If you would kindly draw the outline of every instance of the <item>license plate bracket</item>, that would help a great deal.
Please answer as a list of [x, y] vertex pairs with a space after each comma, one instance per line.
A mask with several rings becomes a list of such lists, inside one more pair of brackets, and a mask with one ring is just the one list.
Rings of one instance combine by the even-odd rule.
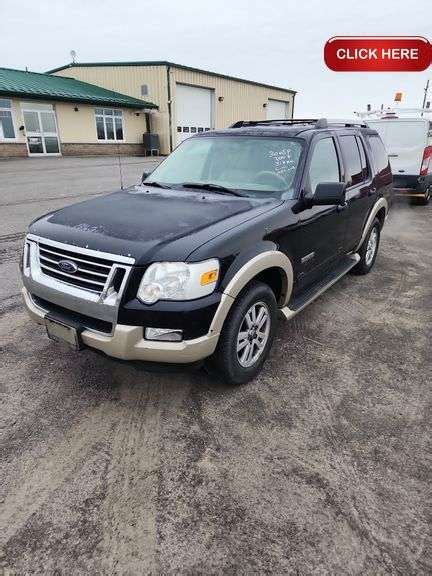
[[77, 324], [68, 322], [48, 314], [45, 317], [45, 325], [48, 338], [56, 342], [65, 344], [77, 351], [83, 349], [83, 344], [81, 334], [83, 328]]

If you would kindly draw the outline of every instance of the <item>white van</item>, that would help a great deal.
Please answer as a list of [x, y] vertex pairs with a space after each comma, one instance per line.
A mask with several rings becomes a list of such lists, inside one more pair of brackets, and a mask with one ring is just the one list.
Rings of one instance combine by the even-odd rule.
[[432, 188], [432, 122], [422, 117], [400, 118], [392, 114], [379, 119], [366, 119], [367, 124], [379, 133], [388, 153], [393, 174], [395, 192], [411, 196], [417, 203], [427, 204], [431, 198]]

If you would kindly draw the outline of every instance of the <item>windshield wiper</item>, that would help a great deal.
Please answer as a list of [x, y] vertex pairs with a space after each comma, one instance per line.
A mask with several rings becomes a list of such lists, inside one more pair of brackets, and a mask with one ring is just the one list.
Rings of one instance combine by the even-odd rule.
[[171, 189], [171, 186], [167, 185], [168, 184], [163, 184], [159, 182], [155, 181], [150, 181], [152, 182], [143, 182], [143, 185], [151, 186], [156, 187], [167, 189]]
[[181, 183], [182, 187], [194, 188], [212, 191], [216, 193], [225, 194], [229, 194], [241, 197], [245, 196], [236, 190], [212, 183], [187, 182]]

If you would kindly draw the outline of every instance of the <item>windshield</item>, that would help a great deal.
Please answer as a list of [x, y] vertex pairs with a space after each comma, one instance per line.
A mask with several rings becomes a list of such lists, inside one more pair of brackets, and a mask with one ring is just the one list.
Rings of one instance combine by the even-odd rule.
[[223, 137], [222, 136], [192, 138], [185, 141], [162, 163], [149, 175], [145, 182], [156, 182], [163, 185], [178, 186], [192, 184], [205, 184], [210, 191], [213, 184], [215, 190], [225, 188], [225, 191], [233, 190], [245, 195], [261, 197], [271, 195], [281, 197], [292, 197], [292, 187], [302, 148], [300, 141], [292, 138], [275, 138], [236, 136]]

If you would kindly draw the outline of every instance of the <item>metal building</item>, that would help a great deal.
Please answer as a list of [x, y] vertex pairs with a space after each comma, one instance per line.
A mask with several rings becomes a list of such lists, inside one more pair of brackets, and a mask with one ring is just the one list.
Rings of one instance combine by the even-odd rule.
[[148, 99], [159, 108], [150, 112], [149, 124], [143, 132], [147, 130], [159, 135], [161, 153], [166, 154], [187, 137], [196, 132], [225, 127], [241, 119], [262, 119], [289, 118], [293, 116], [294, 100], [296, 91], [220, 74], [164, 61], [146, 62], [109, 62], [73, 63], [48, 71], [53, 75], [70, 77], [84, 81], [140, 99]]

